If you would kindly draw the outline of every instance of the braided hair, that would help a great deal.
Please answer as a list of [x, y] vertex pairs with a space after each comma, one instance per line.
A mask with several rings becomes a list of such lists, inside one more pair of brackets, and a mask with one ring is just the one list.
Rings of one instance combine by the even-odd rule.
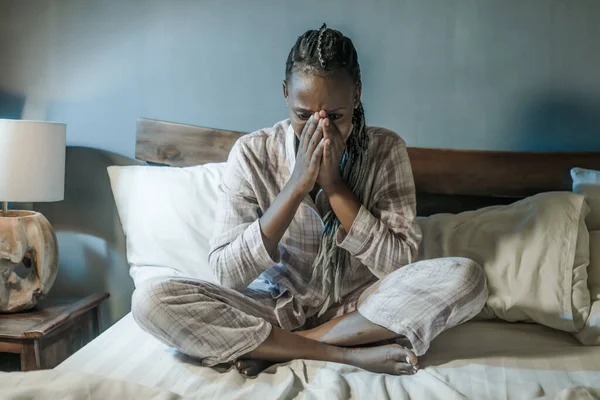
[[[291, 74], [296, 71], [326, 76], [342, 71], [348, 74], [356, 85], [361, 85], [361, 76], [357, 53], [352, 41], [340, 32], [329, 28], [324, 23], [319, 30], [309, 30], [299, 37], [290, 52], [286, 64], [286, 82], [290, 82]], [[341, 298], [341, 288], [344, 274], [349, 266], [349, 253], [345, 250], [336, 245], [336, 235], [341, 226], [340, 222], [334, 212], [330, 209], [324, 217], [324, 230], [320, 247], [313, 264], [313, 277], [320, 272], [323, 290], [327, 296], [323, 311], [332, 300], [338, 302]], [[345, 150], [340, 162], [341, 176], [362, 204], [366, 180], [368, 137], [365, 127], [364, 111], [361, 102], [358, 107], [354, 109], [352, 120], [353, 125], [351, 133], [346, 142]]]

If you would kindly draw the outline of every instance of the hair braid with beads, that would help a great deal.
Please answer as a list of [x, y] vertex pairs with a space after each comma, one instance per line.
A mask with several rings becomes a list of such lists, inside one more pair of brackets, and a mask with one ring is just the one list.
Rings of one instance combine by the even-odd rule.
[[[357, 53], [352, 41], [340, 32], [329, 28], [324, 24], [319, 30], [309, 30], [299, 37], [288, 55], [286, 66], [286, 82], [290, 82], [292, 73], [298, 71], [315, 74], [322, 76], [328, 76], [341, 71], [348, 73], [356, 85], [361, 85], [361, 76]], [[341, 224], [334, 212], [330, 210], [324, 217], [324, 229], [321, 245], [313, 265], [313, 271], [322, 273], [323, 290], [328, 292], [329, 297], [324, 308], [331, 300], [338, 302], [341, 298], [341, 288], [345, 270], [349, 265], [349, 253], [336, 245], [336, 236]], [[364, 110], [360, 102], [358, 107], [354, 109], [352, 120], [353, 124], [352, 132], [347, 140], [345, 150], [340, 163], [341, 176], [359, 200], [363, 201], [366, 177], [368, 138], [365, 126]]]

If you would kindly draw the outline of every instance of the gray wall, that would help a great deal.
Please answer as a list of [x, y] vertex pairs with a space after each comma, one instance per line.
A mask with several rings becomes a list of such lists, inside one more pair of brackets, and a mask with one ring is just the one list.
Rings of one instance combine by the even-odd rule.
[[0, 5], [0, 111], [10, 115], [21, 109], [23, 118], [56, 120], [68, 123], [68, 143], [96, 147], [127, 155], [133, 155], [135, 120], [141, 116], [228, 129], [248, 131], [270, 125], [287, 116], [281, 89], [285, 58], [296, 37], [308, 28], [318, 28], [323, 20], [353, 38], [358, 49], [364, 78], [364, 101], [369, 124], [388, 127], [401, 133], [410, 145], [429, 147], [524, 150], [600, 150], [600, 0], [334, 0], [330, 1], [164, 0], [1, 0]]

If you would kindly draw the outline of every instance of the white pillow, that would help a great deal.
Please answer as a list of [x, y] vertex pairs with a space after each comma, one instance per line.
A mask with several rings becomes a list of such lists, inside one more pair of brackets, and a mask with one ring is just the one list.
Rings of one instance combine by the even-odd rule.
[[494, 317], [509, 321], [520, 321], [533, 322], [569, 332], [578, 332], [582, 330], [590, 310], [590, 297], [587, 285], [587, 268], [589, 261], [589, 235], [584, 221], [589, 211], [583, 196], [567, 192], [555, 192], [536, 195], [509, 205], [488, 207], [459, 214], [439, 214], [418, 220], [424, 234], [420, 249], [420, 259], [456, 256], [470, 258], [483, 266], [488, 281], [489, 297], [481, 317]]
[[208, 260], [209, 242], [213, 227], [217, 204], [217, 189], [222, 177], [225, 163], [215, 163], [185, 168], [145, 166], [108, 167], [108, 172], [114, 197], [123, 229], [126, 236], [127, 258], [130, 265], [130, 274], [137, 287], [143, 280], [156, 276], [183, 276], [215, 282]]
[[590, 265], [588, 269], [588, 283], [591, 299], [591, 310], [587, 321], [583, 330], [576, 336], [581, 343], [587, 345], [593, 345], [600, 346], [600, 230], [598, 231], [590, 232]]
[[573, 183], [573, 192], [583, 194], [586, 196], [586, 200], [591, 209], [590, 213], [586, 219], [586, 223], [589, 231], [593, 231], [600, 230], [600, 171], [591, 170], [579, 168], [574, 168], [570, 170]]
[[572, 168], [571, 173], [573, 181], [573, 191], [584, 194], [588, 203], [591, 208], [590, 214], [586, 220], [590, 234], [590, 265], [588, 268], [588, 285], [591, 297], [591, 309], [590, 314], [583, 331], [576, 336], [583, 344], [590, 345], [600, 345], [600, 171], [577, 168]]

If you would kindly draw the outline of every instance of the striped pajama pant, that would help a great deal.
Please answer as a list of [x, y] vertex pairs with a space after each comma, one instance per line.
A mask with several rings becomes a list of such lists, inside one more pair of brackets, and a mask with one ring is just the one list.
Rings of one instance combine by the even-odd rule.
[[269, 336], [272, 325], [291, 331], [312, 327], [349, 312], [357, 311], [368, 320], [398, 334], [404, 342], [408, 340], [417, 357], [426, 352], [431, 341], [443, 331], [471, 319], [481, 311], [487, 299], [487, 288], [483, 269], [473, 261], [463, 258], [443, 258], [422, 261], [404, 266], [378, 281], [367, 284], [346, 296], [340, 304], [333, 305], [321, 317], [317, 318], [318, 309], [304, 307], [292, 298], [277, 297], [272, 293], [253, 284], [241, 292], [203, 281], [179, 277], [166, 277], [152, 278], [135, 289], [132, 301], [132, 314], [140, 326], [163, 342], [190, 356], [200, 359], [207, 366], [233, 361], [256, 348]]

